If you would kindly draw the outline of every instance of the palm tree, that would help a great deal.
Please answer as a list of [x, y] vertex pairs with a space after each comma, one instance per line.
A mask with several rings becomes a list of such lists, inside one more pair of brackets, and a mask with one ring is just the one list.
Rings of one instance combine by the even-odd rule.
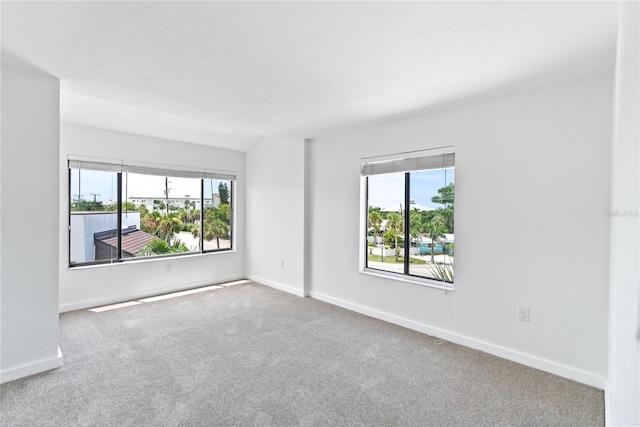
[[200, 231], [199, 227], [194, 227], [191, 231], [191, 233], [194, 239], [197, 239], [197, 246], [199, 250], [201, 249], [200, 246], [200, 241], [199, 237], [200, 235]]
[[162, 216], [158, 211], [154, 211], [145, 215], [141, 223], [141, 227], [142, 231], [158, 236], [159, 232], [158, 228], [161, 220]]
[[423, 223], [421, 220], [422, 219], [419, 211], [415, 208], [410, 211], [410, 228], [409, 233], [411, 242], [416, 243], [417, 248], [417, 242], [421, 240], [421, 236], [424, 232], [424, 228]]
[[140, 213], [141, 218], [144, 218], [148, 213], [149, 215], [149, 211], [146, 205], [142, 204], [140, 205], [139, 205], [137, 209]]
[[158, 229], [164, 237], [167, 243], [170, 244], [172, 236], [180, 231], [182, 227], [182, 223], [175, 213], [170, 213], [170, 214], [163, 216], [158, 226]]
[[397, 213], [393, 212], [388, 215], [388, 219], [387, 226], [392, 232], [394, 236], [395, 244], [395, 261], [398, 262], [399, 260], [398, 235], [402, 232], [404, 227], [403, 224], [403, 219], [401, 215]]
[[194, 223], [199, 223], [200, 221], [200, 210], [198, 209], [192, 209], [189, 213], [189, 222]]
[[189, 217], [188, 210], [184, 208], [180, 208], [178, 212], [179, 217], [181, 221], [185, 223], [189, 222]]
[[434, 249], [435, 243], [443, 238], [446, 230], [445, 221], [440, 215], [435, 215], [426, 225], [426, 232], [428, 236], [431, 240], [431, 263], [434, 263]]
[[[372, 229], [373, 229], [374, 237], [374, 246], [377, 246], [378, 238], [378, 233], [382, 222], [382, 218], [381, 214], [377, 211], [373, 211], [369, 213], [369, 224]], [[383, 253], [384, 251], [384, 247], [382, 251]]]
[[212, 235], [216, 238], [217, 244], [217, 248], [220, 249], [220, 238], [228, 237], [229, 225], [219, 219], [215, 219], [211, 225], [211, 229]]

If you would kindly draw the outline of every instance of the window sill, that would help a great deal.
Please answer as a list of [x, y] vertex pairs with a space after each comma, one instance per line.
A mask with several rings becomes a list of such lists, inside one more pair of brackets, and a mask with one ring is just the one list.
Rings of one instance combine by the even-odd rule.
[[450, 292], [454, 291], [453, 284], [444, 284], [445, 282], [424, 278], [423, 278], [379, 270], [367, 268], [359, 270], [361, 274], [389, 279], [401, 282], [434, 288]]
[[67, 268], [68, 271], [80, 270], [104, 267], [111, 267], [120, 265], [124, 265], [145, 263], [165, 261], [170, 261], [170, 262], [181, 259], [203, 257], [215, 255], [236, 253], [237, 249], [229, 249], [231, 250], [209, 251], [211, 252], [201, 253], [164, 255], [154, 257], [137, 259], [131, 258], [117, 262], [111, 262], [84, 264], [68, 265]]

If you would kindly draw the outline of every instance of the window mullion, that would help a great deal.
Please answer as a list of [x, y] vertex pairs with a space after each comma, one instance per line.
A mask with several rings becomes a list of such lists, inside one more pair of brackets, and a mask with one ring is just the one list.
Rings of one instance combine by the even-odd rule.
[[405, 183], [404, 206], [404, 274], [407, 275], [409, 274], [409, 264], [410, 256], [409, 258], [410, 242], [410, 226], [409, 222], [410, 216], [410, 174], [408, 171], [405, 175]]
[[68, 213], [68, 227], [67, 231], [68, 245], [68, 254], [67, 260], [69, 265], [71, 265], [71, 213], [73, 205], [72, 180], [72, 171], [70, 167], [68, 170], [68, 186], [69, 190]]
[[[370, 226], [369, 217], [369, 176], [365, 177], [366, 182], [365, 189], [365, 243], [364, 241], [365, 249], [365, 268], [369, 268], [368, 249], [369, 251], [368, 244], [368, 234]], [[377, 247], [377, 232], [374, 232], [374, 237], [373, 248]], [[384, 251], [384, 245], [382, 249]]]
[[122, 256], [122, 171], [117, 174], [117, 230], [117, 260], [121, 262]]
[[229, 197], [230, 212], [229, 213], [229, 245], [232, 250], [233, 248], [234, 221], [235, 213], [234, 215], [235, 205], [235, 201], [234, 194], [235, 190], [234, 181], [230, 181], [228, 198]]
[[200, 203], [200, 230], [199, 237], [200, 253], [204, 253], [204, 197], [204, 179], [201, 179]]

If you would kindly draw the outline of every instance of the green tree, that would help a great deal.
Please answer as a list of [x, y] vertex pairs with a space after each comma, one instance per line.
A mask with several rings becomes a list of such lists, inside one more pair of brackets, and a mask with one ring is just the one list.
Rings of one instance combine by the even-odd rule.
[[218, 192], [220, 200], [220, 204], [222, 205], [229, 204], [229, 191], [228, 186], [226, 182], [220, 182], [219, 186], [218, 187]]
[[374, 212], [374, 211], [379, 213], [381, 212], [381, 208], [380, 207], [370, 206], [368, 208], [368, 212], [370, 213]]
[[194, 223], [198, 222], [200, 221], [200, 217], [201, 211], [198, 209], [191, 209], [193, 210], [189, 211], [189, 222]]
[[200, 247], [200, 238], [199, 240], [200, 232], [200, 228], [198, 227], [194, 227], [191, 231], [192, 236], [196, 239], [198, 239], [198, 249], [202, 249]]
[[220, 247], [220, 238], [228, 238], [229, 225], [218, 219], [215, 219], [214, 221], [205, 224], [205, 239], [208, 240], [216, 239], [218, 250]]
[[71, 210], [86, 211], [103, 211], [106, 209], [101, 201], [90, 201], [82, 200], [78, 202], [77, 203], [77, 208]]
[[416, 242], [421, 239], [421, 236], [424, 232], [424, 223], [422, 219], [421, 211], [413, 208], [410, 212], [410, 230], [409, 230], [411, 241]]
[[441, 240], [444, 236], [446, 230], [443, 218], [440, 216], [435, 216], [430, 222], [426, 224], [426, 232], [428, 236], [431, 240], [431, 263], [434, 263], [434, 247], [436, 242]]
[[447, 230], [444, 232], [450, 233], [454, 233], [454, 206], [449, 206], [442, 209], [438, 209], [436, 213], [443, 218]]
[[454, 183], [449, 183], [449, 184], [437, 190], [439, 195], [432, 197], [431, 202], [441, 204], [447, 206], [452, 206], [454, 202]]
[[230, 227], [230, 206], [227, 204], [221, 204], [218, 208], [214, 207], [208, 208], [205, 213], [204, 232], [204, 239], [210, 241], [215, 238], [217, 242], [217, 247], [220, 248], [220, 238], [228, 238]]
[[432, 197], [431, 202], [443, 205], [443, 207], [431, 212], [442, 217], [446, 228], [445, 232], [454, 233], [454, 198], [455, 188], [454, 183], [449, 183], [449, 184], [437, 190], [438, 191], [438, 195]]
[[[374, 239], [374, 246], [376, 246], [378, 242], [378, 233], [379, 233], [382, 221], [382, 217], [379, 212], [374, 210], [375, 211], [370, 211], [369, 216], [369, 226], [373, 229]], [[384, 257], [384, 247], [382, 253], [382, 257]]]
[[395, 245], [395, 261], [398, 262], [399, 258], [399, 252], [398, 239], [399, 235], [403, 230], [404, 227], [403, 222], [404, 224], [403, 218], [400, 214], [393, 212], [388, 215], [387, 224], [387, 228], [393, 233]]
[[169, 245], [172, 239], [175, 234], [179, 232], [182, 228], [182, 223], [178, 217], [176, 213], [170, 213], [162, 217], [158, 225], [158, 229], [160, 233], [160, 237], [164, 238]]
[[[135, 203], [131, 202], [123, 202], [122, 205], [122, 210], [123, 212], [127, 212], [136, 211], [137, 209]], [[117, 211], [117, 204], [112, 204], [106, 208], [106, 210], [111, 211]]]
[[228, 224], [230, 224], [230, 205], [228, 204], [221, 204], [218, 208], [216, 212], [216, 218]]
[[188, 213], [187, 209], [184, 208], [180, 208], [178, 211], [178, 216], [180, 220], [184, 223], [188, 223], [190, 218]]
[[149, 212], [148, 209], [145, 204], [141, 204], [137, 209], [140, 214], [141, 221]]
[[162, 216], [158, 211], [153, 211], [144, 216], [141, 220], [141, 230], [147, 233], [151, 234], [155, 236], [159, 236], [160, 232], [159, 230], [159, 226]]

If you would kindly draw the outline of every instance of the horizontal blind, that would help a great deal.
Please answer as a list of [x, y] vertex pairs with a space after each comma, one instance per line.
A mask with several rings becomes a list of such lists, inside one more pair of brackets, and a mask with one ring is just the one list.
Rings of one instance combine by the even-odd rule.
[[115, 172], [128, 172], [140, 174], [184, 178], [207, 179], [225, 180], [236, 181], [236, 176], [235, 172], [202, 169], [202, 170], [184, 168], [171, 168], [154, 166], [136, 165], [112, 162], [100, 162], [84, 160], [69, 159], [69, 168], [87, 170]]
[[228, 180], [235, 180], [236, 176], [234, 172], [226, 171], [198, 170], [178, 169], [160, 168], [151, 166], [125, 165], [125, 171], [132, 173], [150, 175], [165, 176], [183, 178], [207, 179]]
[[411, 157], [411, 156], [393, 159], [378, 161], [363, 162], [361, 165], [361, 175], [364, 176], [393, 173], [398, 172], [409, 172], [413, 171], [437, 169], [455, 167], [455, 152], [433, 155], [426, 155]]
[[98, 162], [81, 160], [75, 160], [71, 159], [69, 162], [69, 168], [85, 170], [90, 170], [110, 172], [122, 172], [123, 167], [121, 163]]
[[226, 180], [235, 181], [236, 177], [235, 173], [231, 172], [209, 171], [204, 171], [203, 174], [203, 178], [206, 179], [211, 179]]

